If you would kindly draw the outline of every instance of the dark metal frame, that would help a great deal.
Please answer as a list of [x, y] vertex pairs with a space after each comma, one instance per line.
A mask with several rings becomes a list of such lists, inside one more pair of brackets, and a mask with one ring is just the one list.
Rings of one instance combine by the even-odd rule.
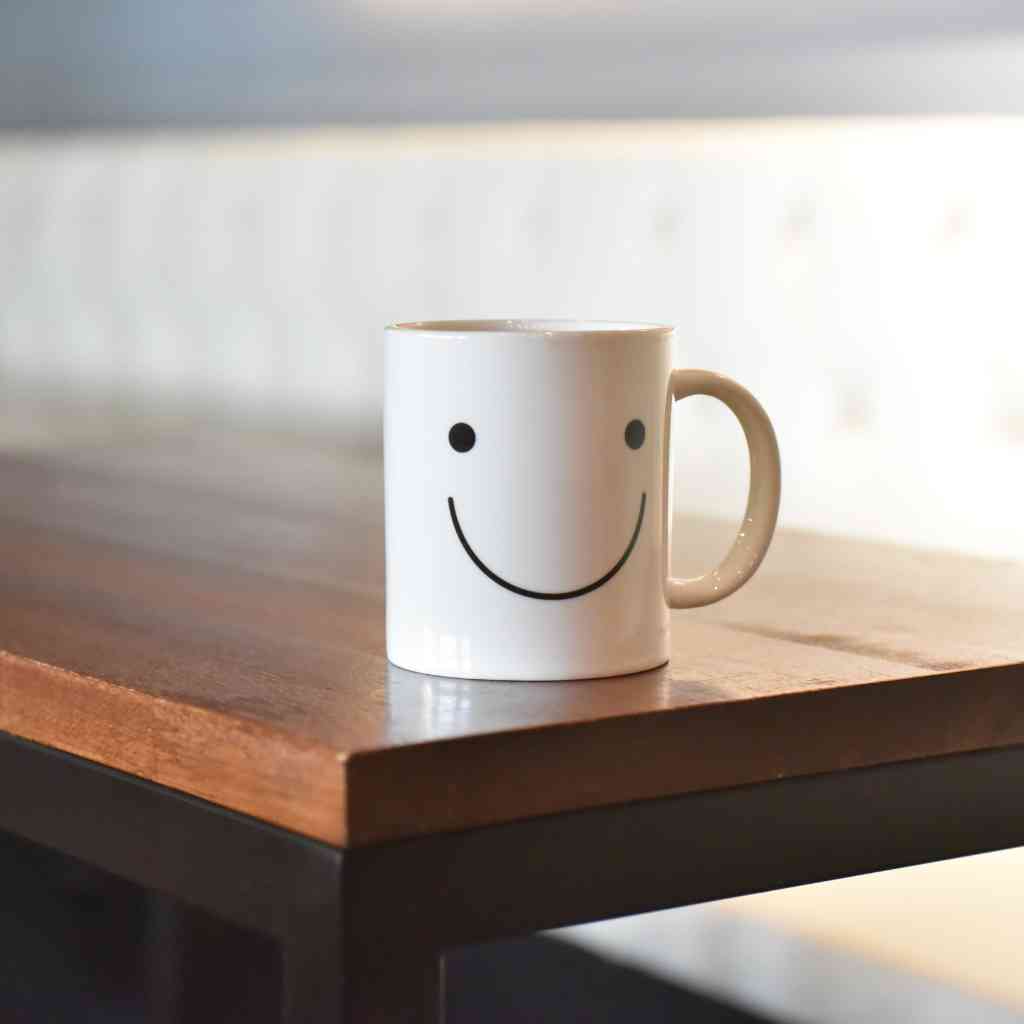
[[0, 732], [0, 828], [56, 849], [155, 891], [168, 893], [243, 926], [274, 935], [283, 948], [285, 1022], [439, 1021], [443, 1015], [442, 962], [445, 949], [549, 928], [993, 850], [1024, 844], [1024, 746], [906, 762], [585, 811], [342, 851], [162, 787]]

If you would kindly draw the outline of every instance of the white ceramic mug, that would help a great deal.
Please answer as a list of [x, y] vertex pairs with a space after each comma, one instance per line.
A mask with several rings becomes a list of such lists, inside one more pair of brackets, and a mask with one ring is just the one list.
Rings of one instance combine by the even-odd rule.
[[[754, 396], [729, 379], [702, 370], [671, 370], [671, 327], [641, 324], [530, 320], [401, 323], [388, 328], [385, 414], [387, 650], [390, 661], [413, 671], [457, 677], [520, 680], [586, 678], [630, 673], [663, 665], [669, 658], [669, 609], [706, 605], [726, 597], [748, 580], [761, 562], [774, 532], [780, 496], [780, 459], [772, 424]], [[671, 520], [669, 504], [669, 433], [672, 402], [696, 393], [720, 398], [734, 413], [744, 429], [750, 453], [750, 488], [746, 514], [735, 543], [720, 566], [702, 577], [678, 580], [666, 576]]]

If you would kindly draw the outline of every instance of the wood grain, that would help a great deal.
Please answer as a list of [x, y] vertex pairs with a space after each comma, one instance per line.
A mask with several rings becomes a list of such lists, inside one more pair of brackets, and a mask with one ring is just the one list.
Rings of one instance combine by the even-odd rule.
[[[424, 677], [389, 666], [383, 654], [383, 550], [380, 465], [370, 456], [252, 436], [189, 435], [46, 455], [0, 457], [0, 728], [178, 789], [336, 845], [359, 845], [570, 810], [1024, 742], [1024, 566], [782, 531], [759, 576], [738, 595], [713, 608], [673, 616], [673, 662], [662, 670], [609, 680], [562, 683], [504, 683]], [[678, 558], [709, 564], [726, 538], [719, 525], [686, 521], [676, 527]]]

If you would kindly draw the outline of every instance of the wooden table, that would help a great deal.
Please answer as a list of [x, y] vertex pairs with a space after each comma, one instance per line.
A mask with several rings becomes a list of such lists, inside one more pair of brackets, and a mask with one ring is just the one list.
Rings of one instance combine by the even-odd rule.
[[[190, 435], [0, 459], [0, 786], [0, 826], [279, 938], [284, 954], [285, 1020], [438, 1020], [444, 949], [514, 934], [1021, 844], [1024, 831], [1024, 566], [782, 531], [758, 578], [720, 607], [675, 616], [673, 662], [662, 670], [609, 680], [560, 683], [462, 681], [416, 675], [390, 666], [384, 657], [381, 474], [374, 455], [227, 435]], [[693, 565], [710, 564], [729, 538], [716, 524], [685, 522], [677, 545]]]

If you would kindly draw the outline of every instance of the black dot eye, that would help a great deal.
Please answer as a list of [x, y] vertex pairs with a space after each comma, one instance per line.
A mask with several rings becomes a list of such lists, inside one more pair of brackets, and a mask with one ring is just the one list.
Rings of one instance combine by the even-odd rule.
[[638, 419], [633, 419], [627, 424], [624, 434], [626, 444], [632, 449], [639, 449], [644, 443], [646, 435], [645, 427], [642, 421]]
[[462, 422], [458, 422], [451, 427], [448, 435], [448, 439], [451, 446], [455, 451], [462, 453], [466, 452], [473, 448], [476, 440], [475, 432], [469, 424]]

